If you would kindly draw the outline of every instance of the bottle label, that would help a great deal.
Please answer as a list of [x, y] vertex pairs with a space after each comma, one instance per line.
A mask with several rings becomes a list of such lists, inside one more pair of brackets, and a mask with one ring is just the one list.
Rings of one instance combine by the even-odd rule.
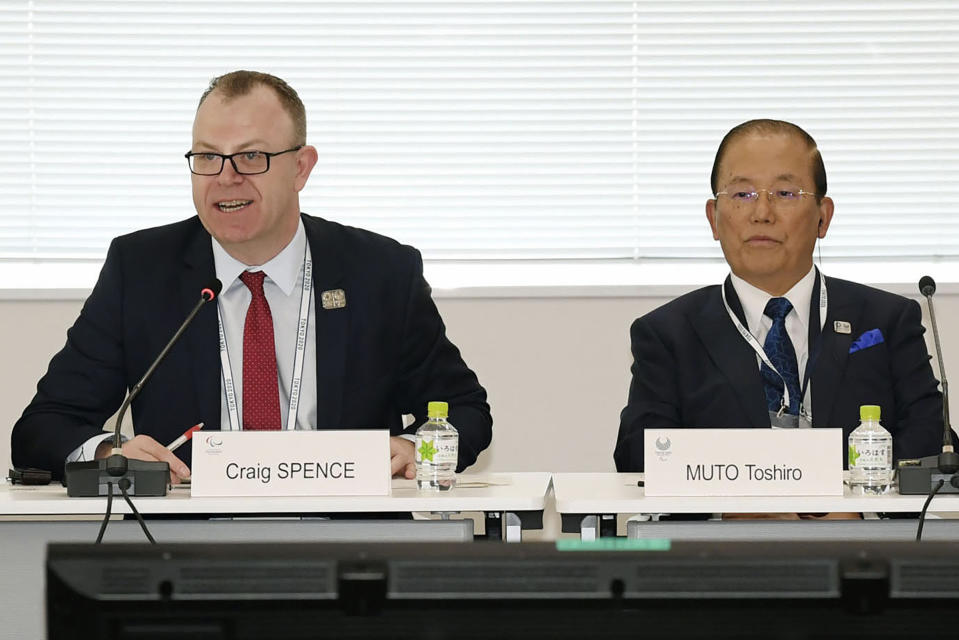
[[881, 443], [869, 444], [871, 443], [861, 443], [857, 445], [850, 443], [848, 449], [848, 465], [850, 469], [857, 468], [891, 468], [892, 462], [892, 449], [889, 444]]
[[456, 464], [458, 459], [458, 439], [437, 439], [429, 437], [417, 436], [415, 446], [415, 460], [417, 464]]

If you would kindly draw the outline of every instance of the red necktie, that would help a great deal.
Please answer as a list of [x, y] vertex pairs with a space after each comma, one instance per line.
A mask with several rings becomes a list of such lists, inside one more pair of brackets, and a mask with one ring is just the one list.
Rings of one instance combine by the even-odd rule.
[[249, 289], [252, 295], [245, 322], [243, 353], [243, 430], [278, 430], [282, 427], [279, 400], [278, 379], [273, 322], [269, 305], [264, 294], [263, 283], [266, 273], [245, 271], [239, 277]]

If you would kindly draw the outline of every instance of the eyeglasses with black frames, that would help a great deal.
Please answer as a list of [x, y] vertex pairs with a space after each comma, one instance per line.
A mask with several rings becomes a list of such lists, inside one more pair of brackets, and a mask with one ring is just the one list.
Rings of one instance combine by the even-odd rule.
[[228, 159], [237, 174], [246, 175], [255, 175], [265, 173], [269, 170], [271, 158], [300, 150], [304, 145], [298, 145], [289, 149], [273, 153], [253, 150], [240, 152], [232, 154], [223, 154], [212, 152], [188, 152], [183, 156], [187, 159], [190, 170], [193, 174], [207, 176], [219, 175]]

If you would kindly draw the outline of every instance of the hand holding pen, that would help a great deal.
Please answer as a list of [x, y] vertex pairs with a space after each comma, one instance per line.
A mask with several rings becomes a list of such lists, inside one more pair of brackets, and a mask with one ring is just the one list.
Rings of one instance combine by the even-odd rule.
[[190, 476], [189, 468], [176, 457], [172, 455], [174, 451], [184, 444], [192, 439], [194, 433], [202, 429], [205, 423], [201, 422], [186, 430], [182, 435], [166, 446], [167, 456], [176, 460], [179, 471], [174, 472], [174, 466], [171, 462], [171, 484], [178, 484], [183, 481], [188, 481]]
[[[193, 433], [202, 428], [203, 424], [201, 423], [189, 429], [181, 436], [167, 446], [163, 445], [150, 436], [143, 434], [137, 435], [123, 443], [122, 447], [123, 455], [130, 459], [167, 462], [170, 467], [170, 483], [174, 485], [190, 477], [190, 468], [174, 454], [173, 450], [191, 438]], [[96, 455], [97, 459], [108, 456], [113, 443], [105, 441], [98, 447]]]

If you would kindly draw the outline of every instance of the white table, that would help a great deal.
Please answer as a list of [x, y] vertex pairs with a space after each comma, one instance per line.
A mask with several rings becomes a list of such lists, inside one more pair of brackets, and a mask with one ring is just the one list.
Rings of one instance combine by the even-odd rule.
[[[413, 480], [392, 480], [392, 496], [362, 497], [192, 498], [187, 488], [175, 488], [166, 497], [133, 497], [134, 506], [146, 519], [151, 533], [158, 542], [201, 542], [416, 541], [473, 541], [473, 520], [450, 520], [449, 515], [462, 512], [484, 512], [488, 537], [519, 543], [523, 529], [542, 528], [542, 515], [551, 480], [549, 473], [510, 473], [506, 474], [461, 474], [456, 489], [445, 493], [418, 492]], [[37, 487], [15, 486], [0, 482], [0, 562], [7, 587], [0, 608], [0, 638], [44, 638], [44, 565], [48, 542], [91, 542], [96, 539], [107, 498], [67, 498], [65, 488], [58, 484]], [[145, 542], [144, 534], [135, 520], [111, 520], [103, 542]], [[350, 519], [350, 514], [392, 514], [412, 512], [440, 513], [440, 520]], [[113, 514], [131, 514], [122, 497], [113, 497]], [[319, 514], [336, 514], [337, 519], [320, 519]]]
[[[633, 537], [756, 539], [771, 537], [781, 539], [911, 539], [915, 537], [917, 523], [915, 519], [895, 520], [824, 521], [820, 520], [786, 521], [721, 521], [697, 522], [655, 521], [659, 514], [710, 513], [773, 513], [788, 512], [811, 513], [841, 512], [886, 513], [919, 513], [927, 496], [890, 494], [881, 496], [859, 496], [851, 494], [846, 486], [844, 496], [820, 497], [810, 496], [788, 497], [647, 497], [637, 482], [643, 478], [642, 473], [555, 473], [553, 479], [556, 507], [563, 520], [563, 531], [578, 531], [584, 539], [615, 535], [616, 514], [643, 514], [650, 517], [645, 521], [629, 522], [627, 534]], [[959, 540], [959, 519], [931, 519], [926, 522], [922, 538]], [[930, 504], [927, 515], [959, 512], [959, 494], [939, 495]]]
[[[535, 529], [542, 527], [542, 515], [550, 482], [550, 474], [541, 472], [500, 474], [460, 474], [456, 488], [448, 493], [418, 491], [413, 480], [393, 479], [391, 496], [319, 497], [193, 498], [187, 488], [176, 487], [165, 497], [134, 497], [133, 501], [139, 512], [146, 516], [163, 516], [196, 519], [199, 515], [220, 518], [307, 517], [319, 514], [372, 514], [425, 512], [446, 515], [462, 512], [484, 512], [493, 531], [487, 531], [487, 537], [501, 537], [509, 542], [520, 541], [522, 528]], [[106, 499], [102, 497], [86, 498], [67, 498], [65, 489], [58, 484], [37, 487], [0, 484], [0, 516], [96, 516], [104, 513]], [[126, 515], [132, 513], [121, 497], [114, 496], [113, 513]]]

